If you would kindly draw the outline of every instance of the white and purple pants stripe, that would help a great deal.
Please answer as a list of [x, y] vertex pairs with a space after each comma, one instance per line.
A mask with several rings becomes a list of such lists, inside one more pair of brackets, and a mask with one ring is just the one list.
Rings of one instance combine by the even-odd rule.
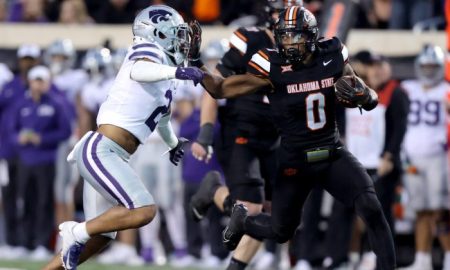
[[[132, 209], [154, 204], [154, 200], [152, 196], [145, 187], [141, 180], [129, 165], [128, 162], [130, 155], [125, 150], [112, 140], [96, 132], [89, 132], [83, 137], [75, 150], [75, 154], [77, 165], [81, 175], [84, 179], [91, 187], [85, 188], [88, 192], [84, 191], [84, 208], [87, 220], [97, 216], [115, 205], [122, 205], [129, 209]], [[98, 193], [103, 197], [99, 198]]]

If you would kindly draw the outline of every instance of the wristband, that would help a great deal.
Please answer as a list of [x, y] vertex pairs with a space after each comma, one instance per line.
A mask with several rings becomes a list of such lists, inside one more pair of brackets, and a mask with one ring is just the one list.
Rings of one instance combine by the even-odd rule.
[[211, 123], [207, 123], [201, 126], [199, 134], [197, 138], [197, 142], [204, 145], [211, 145], [213, 144], [214, 130], [214, 125]]

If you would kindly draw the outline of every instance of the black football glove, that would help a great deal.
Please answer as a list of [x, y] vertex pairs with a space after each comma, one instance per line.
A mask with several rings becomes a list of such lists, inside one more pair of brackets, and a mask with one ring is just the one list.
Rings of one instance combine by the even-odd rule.
[[169, 158], [172, 163], [176, 166], [177, 166], [179, 162], [184, 155], [184, 146], [189, 140], [185, 138], [181, 137], [178, 140], [178, 145], [169, 151], [170, 156]]
[[200, 25], [198, 21], [194, 20], [189, 23], [190, 31], [189, 33], [190, 37], [190, 46], [189, 53], [188, 57], [189, 61], [198, 61], [200, 58], [200, 49], [202, 40], [201, 36], [202, 34], [202, 30]]
[[338, 101], [342, 102], [350, 107], [355, 107], [364, 105], [370, 98], [370, 90], [360, 81], [361, 79], [355, 76], [344, 76], [338, 80], [335, 84], [336, 93], [336, 97]]

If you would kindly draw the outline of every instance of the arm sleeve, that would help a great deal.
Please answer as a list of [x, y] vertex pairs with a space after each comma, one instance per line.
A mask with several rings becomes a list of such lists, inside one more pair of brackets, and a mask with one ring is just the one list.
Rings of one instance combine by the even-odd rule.
[[178, 139], [174, 131], [173, 130], [171, 123], [170, 122], [171, 114], [170, 112], [162, 116], [158, 123], [157, 128], [158, 133], [160, 136], [164, 141], [169, 148], [172, 149], [176, 147], [178, 143]]
[[131, 69], [130, 78], [133, 80], [140, 82], [155, 82], [165, 80], [174, 79], [177, 68], [149, 61], [138, 60], [134, 63]]
[[56, 123], [56, 128], [50, 131], [41, 133], [41, 146], [53, 146], [70, 137], [71, 132], [70, 119], [67, 112], [64, 108], [61, 102], [55, 102], [56, 115], [55, 119]]
[[409, 110], [409, 100], [407, 95], [401, 88], [397, 88], [392, 95], [391, 101], [387, 109], [386, 114], [386, 138], [385, 142], [384, 153], [389, 152], [395, 157], [399, 156], [402, 143], [406, 132], [407, 126], [407, 122]]

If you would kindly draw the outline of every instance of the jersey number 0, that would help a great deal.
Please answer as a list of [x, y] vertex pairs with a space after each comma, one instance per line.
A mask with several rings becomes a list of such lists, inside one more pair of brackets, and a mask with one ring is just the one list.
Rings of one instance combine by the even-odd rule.
[[325, 104], [325, 96], [321, 93], [314, 93], [307, 96], [306, 99], [307, 122], [307, 125], [310, 130], [316, 130], [320, 129], [324, 127], [326, 123]]

